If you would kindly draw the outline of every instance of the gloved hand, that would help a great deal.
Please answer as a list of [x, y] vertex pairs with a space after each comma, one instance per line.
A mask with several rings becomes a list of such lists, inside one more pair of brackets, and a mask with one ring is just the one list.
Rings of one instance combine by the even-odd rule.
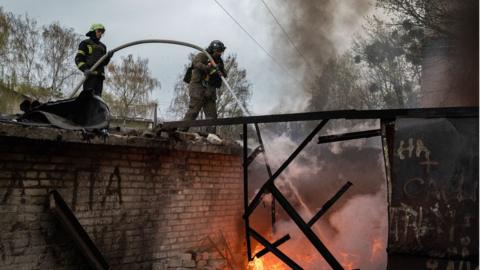
[[215, 68], [211, 68], [209, 74], [209, 75], [213, 75], [213, 74], [217, 73], [217, 69]]
[[113, 57], [114, 53], [113, 51], [108, 51], [107, 54], [108, 58], [109, 58]]

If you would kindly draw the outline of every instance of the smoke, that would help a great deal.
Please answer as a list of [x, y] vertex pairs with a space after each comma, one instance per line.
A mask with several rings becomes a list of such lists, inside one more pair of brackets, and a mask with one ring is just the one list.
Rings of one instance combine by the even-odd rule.
[[[310, 102], [307, 101], [316, 95], [321, 98], [318, 105], [328, 102], [320, 78], [325, 67], [339, 55], [352, 46], [352, 37], [362, 32], [365, 15], [374, 14], [380, 17], [394, 17], [392, 24], [399, 24], [403, 20], [407, 21], [415, 20], [416, 16], [409, 13], [418, 11], [408, 9], [392, 14], [386, 9], [374, 8], [375, 0], [343, 1], [328, 0], [324, 1], [307, 0], [305, 1], [282, 1], [282, 6], [277, 8], [282, 16], [282, 22], [295, 47], [291, 44], [290, 40], [280, 28], [272, 22], [275, 55], [289, 70], [297, 80], [297, 85], [292, 89], [291, 85], [285, 85], [283, 92], [297, 91], [289, 100], [282, 101], [274, 111], [279, 112], [306, 111]], [[479, 47], [478, 0], [460, 0], [456, 1], [425, 1], [426, 4], [434, 6], [426, 8], [425, 18], [418, 22], [418, 28], [425, 32], [425, 36], [422, 40], [420, 73], [419, 102], [421, 107], [456, 106], [478, 106], [479, 66]], [[388, 3], [395, 5], [395, 1], [383, 1], [383, 6]], [[417, 102], [416, 95], [410, 101]], [[295, 99], [306, 101], [301, 102]]]
[[[284, 27], [295, 47], [291, 43], [289, 39], [278, 26], [273, 25], [274, 33], [274, 51], [284, 66], [296, 68], [289, 69], [300, 82], [299, 88], [303, 90], [297, 94], [309, 94], [317, 77], [319, 77], [322, 71], [324, 66], [328, 63], [329, 59], [349, 47], [352, 35], [361, 28], [361, 21], [364, 15], [370, 10], [373, 0], [343, 1], [326, 0], [326, 1], [307, 0], [303, 1], [282, 1], [281, 14], [285, 14], [284, 20], [287, 20]], [[296, 108], [305, 110], [307, 103], [304, 103], [305, 108]], [[284, 109], [284, 106], [280, 106], [276, 109]]]
[[[380, 138], [373, 138], [321, 145], [311, 142], [274, 183], [305, 221], [309, 221], [323, 204], [329, 199], [348, 181], [354, 184], [313, 227], [314, 231], [339, 261], [346, 269], [351, 264], [352, 268], [373, 269], [384, 269], [386, 260], [387, 218], [387, 209], [384, 166]], [[251, 224], [255, 229], [266, 235], [270, 235], [269, 239], [276, 240], [288, 233], [292, 239], [279, 248], [306, 269], [330, 269], [326, 263], [284, 211], [278, 203], [276, 204], [277, 214], [277, 222], [273, 233], [270, 221], [270, 210], [272, 199], [270, 195], [265, 195], [261, 206], [253, 214]], [[262, 129], [269, 161], [274, 172], [299, 144], [284, 133], [280, 135]], [[250, 197], [254, 194], [267, 178], [263, 163], [252, 164], [249, 172], [251, 183]], [[265, 259], [269, 266], [279, 263], [274, 256], [268, 255]], [[333, 134], [346, 130], [335, 130], [326, 131]], [[257, 161], [263, 160], [258, 156]]]
[[386, 185], [382, 185], [379, 191], [373, 195], [364, 195], [356, 196], [350, 199], [347, 204], [338, 211], [332, 214], [329, 221], [338, 232], [333, 240], [332, 247], [340, 256], [339, 261], [346, 263], [350, 263], [353, 268], [366, 269], [386, 269], [386, 253], [388, 226], [387, 223], [387, 192]]

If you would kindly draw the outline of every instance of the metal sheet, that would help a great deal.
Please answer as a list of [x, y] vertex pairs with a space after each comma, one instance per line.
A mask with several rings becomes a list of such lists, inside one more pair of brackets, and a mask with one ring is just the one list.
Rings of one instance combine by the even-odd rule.
[[82, 253], [92, 269], [99, 270], [107, 270], [111, 269], [107, 261], [86, 232], [81, 225], [58, 191], [54, 190], [50, 192], [50, 208], [57, 218], [65, 231], [75, 243], [81, 253]]
[[391, 165], [391, 193], [389, 211], [388, 269], [403, 269], [407, 266], [412, 269], [475, 269], [478, 265], [478, 129], [478, 117], [471, 118], [427, 119], [396, 119], [395, 132], [393, 136], [394, 144], [388, 142]]

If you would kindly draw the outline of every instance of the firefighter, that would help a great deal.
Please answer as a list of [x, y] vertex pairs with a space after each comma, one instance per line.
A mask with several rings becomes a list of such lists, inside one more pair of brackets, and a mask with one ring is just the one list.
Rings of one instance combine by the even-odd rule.
[[94, 70], [90, 70], [93, 65], [102, 57], [107, 53], [107, 48], [100, 40], [105, 32], [105, 27], [101, 24], [97, 23], [91, 25], [90, 30], [86, 34], [89, 38], [82, 41], [79, 45], [77, 53], [75, 57], [75, 62], [78, 68], [83, 72], [86, 77], [86, 79], [83, 85], [83, 91], [92, 91], [95, 95], [100, 96], [102, 95], [103, 86], [103, 82], [105, 78], [104, 68], [109, 62], [113, 54], [112, 52], [108, 52], [108, 58], [104, 61]]
[[[221, 76], [226, 76], [222, 55], [226, 48], [222, 42], [218, 40], [213, 40], [206, 50], [211, 55], [215, 62], [210, 61], [205, 53], [201, 52], [194, 56], [191, 72], [191, 76], [189, 84], [189, 108], [183, 120], [195, 120], [202, 108], [207, 119], [216, 119], [217, 117], [216, 99], [217, 99], [216, 91], [222, 84]], [[216, 128], [214, 126], [206, 128], [208, 133], [216, 133]], [[182, 130], [187, 131], [188, 127]]]

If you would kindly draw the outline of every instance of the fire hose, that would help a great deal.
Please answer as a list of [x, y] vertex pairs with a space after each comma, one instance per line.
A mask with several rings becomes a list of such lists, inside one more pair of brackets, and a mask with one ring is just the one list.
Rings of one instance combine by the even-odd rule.
[[[101, 63], [103, 63], [109, 56], [118, 51], [129, 47], [141, 44], [150, 43], [154, 43], [171, 44], [184, 46], [192, 48], [200, 51], [206, 54], [211, 63], [215, 63], [213, 58], [206, 50], [201, 47], [194, 44], [180, 41], [173, 40], [159, 39], [148, 39], [144, 40], [140, 40], [124, 44], [113, 49], [99, 59], [88, 71], [95, 71]], [[221, 73], [220, 76], [224, 84], [235, 100], [235, 101], [242, 111], [244, 115], [250, 116], [250, 114], [242, 104], [238, 98], [235, 94], [225, 78]], [[84, 75], [83, 79], [81, 81], [75, 88], [73, 92], [70, 96], [70, 99], [74, 97], [86, 79], [87, 79], [88, 75]]]

